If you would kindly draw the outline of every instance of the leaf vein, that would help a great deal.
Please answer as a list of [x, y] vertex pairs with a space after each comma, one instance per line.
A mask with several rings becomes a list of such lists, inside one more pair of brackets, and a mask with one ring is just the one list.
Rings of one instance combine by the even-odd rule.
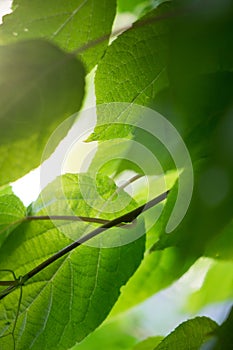
[[76, 15], [87, 2], [89, 0], [84, 0], [71, 14], [65, 21], [66, 22], [63, 22], [57, 30], [52, 34], [51, 39], [54, 39], [65, 27]]

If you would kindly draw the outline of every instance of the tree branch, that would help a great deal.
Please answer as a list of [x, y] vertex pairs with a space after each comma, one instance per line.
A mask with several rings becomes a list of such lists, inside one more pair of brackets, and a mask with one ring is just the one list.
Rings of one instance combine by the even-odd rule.
[[184, 16], [190, 14], [192, 10], [192, 6], [187, 6], [181, 10], [172, 10], [158, 16], [150, 17], [134, 22], [132, 27], [126, 26], [116, 30], [111, 33], [108, 33], [96, 39], [90, 41], [78, 48], [71, 52], [75, 55], [80, 54], [104, 42], [109, 40], [110, 37], [114, 37], [119, 35], [123, 33], [127, 30], [138, 28], [140, 28], [146, 25], [153, 24], [153, 23], [165, 20], [179, 18], [180, 16]]
[[81, 221], [94, 223], [105, 224], [109, 222], [109, 220], [102, 219], [98, 218], [86, 217], [82, 216], [78, 216], [56, 215], [46, 215], [42, 216], [28, 216], [24, 219], [27, 221], [42, 220], [58, 220], [63, 221], [61, 220], [68, 221]]
[[69, 245], [65, 247], [37, 266], [26, 274], [18, 278], [15, 283], [10, 285], [9, 287], [4, 290], [0, 292], [0, 300], [20, 286], [24, 284], [31, 278], [50, 265], [54, 262], [73, 250], [79, 246], [97, 236], [110, 228], [118, 226], [118, 225], [132, 222], [143, 212], [153, 207], [167, 198], [169, 191], [167, 191], [156, 197], [150, 201], [143, 205], [117, 218], [107, 222], [102, 225]]

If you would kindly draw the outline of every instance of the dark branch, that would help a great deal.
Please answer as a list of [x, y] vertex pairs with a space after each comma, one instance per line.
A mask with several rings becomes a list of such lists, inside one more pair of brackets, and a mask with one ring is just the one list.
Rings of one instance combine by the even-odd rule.
[[109, 220], [102, 219], [98, 218], [87, 217], [81, 216], [74, 216], [56, 215], [52, 215], [48, 216], [44, 215], [42, 216], [26, 216], [16, 221], [11, 223], [3, 229], [0, 233], [1, 234], [6, 231], [10, 228], [16, 225], [18, 225], [26, 221], [32, 221], [39, 220], [37, 221], [43, 220], [47, 220], [74, 221], [81, 221], [93, 223], [102, 224], [109, 222]]
[[[173, 19], [180, 17], [180, 16], [184, 16], [190, 13], [192, 9], [191, 6], [190, 6], [180, 10], [181, 9], [174, 11], [176, 10], [169, 11], [159, 16], [149, 17], [143, 20], [133, 23], [133, 29], [138, 28], [144, 27], [146, 25], [152, 24], [160, 21], [175, 18]], [[109, 40], [110, 37], [114, 37], [119, 35], [126, 31], [131, 29], [131, 27], [127, 26], [125, 26], [111, 33], [108, 33], [104, 35], [103, 36], [88, 42], [88, 43], [84, 45], [79, 48], [75, 49], [72, 53], [76, 55], [76, 54], [80, 54], [104, 42]]]
[[59, 259], [79, 246], [84, 243], [95, 237], [108, 229], [116, 226], [122, 223], [129, 223], [135, 220], [142, 212], [147, 210], [151, 208], [165, 199], [168, 195], [168, 191], [153, 199], [147, 203], [137, 208], [132, 211], [104, 224], [98, 228], [97, 228], [86, 235], [80, 238], [76, 241], [67, 246], [43, 262], [35, 268], [26, 274], [27, 278], [25, 279], [27, 280], [31, 278], [37, 274], [42, 270], [47, 267], [52, 263]]
[[11, 285], [0, 293], [0, 300], [10, 293], [18, 287], [23, 285], [27, 281], [34, 276], [57, 260], [59, 259], [79, 246], [102, 233], [110, 228], [118, 226], [122, 224], [133, 222], [141, 213], [153, 207], [167, 198], [169, 191], [164, 193], [153, 199], [147, 203], [135, 209], [130, 212], [119, 217], [113, 220], [107, 222], [102, 225], [69, 245], [65, 247], [37, 266], [26, 274], [13, 282], [19, 282]]
[[98, 218], [94, 218], [81, 216], [75, 216], [57, 215], [51, 215], [49, 216], [27, 216], [25, 220], [27, 221], [42, 220], [48, 220], [73, 221], [79, 221], [90, 222], [94, 223], [105, 224], [109, 222], [109, 220], [102, 219]]

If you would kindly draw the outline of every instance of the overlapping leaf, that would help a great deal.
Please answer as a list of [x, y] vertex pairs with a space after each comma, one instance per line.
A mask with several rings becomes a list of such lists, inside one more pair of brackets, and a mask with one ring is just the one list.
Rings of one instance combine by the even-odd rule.
[[55, 43], [63, 49], [69, 51], [74, 51], [92, 41], [106, 36], [105, 40], [92, 49], [83, 52], [81, 56], [86, 65], [88, 70], [94, 67], [102, 55], [107, 45], [107, 40], [110, 35], [116, 9], [116, 0], [105, 0], [100, 2], [97, 0], [71, 0], [67, 1], [57, 0], [44, 1], [36, 0], [31, 1], [27, 0], [14, 0], [13, 5], [13, 13], [5, 17], [2, 25], [0, 28], [0, 44], [14, 42], [20, 40], [40, 38], [48, 39]]
[[126, 286], [122, 289], [122, 293], [111, 313], [113, 316], [121, 312], [123, 312], [147, 299], [162, 289], [166, 288], [185, 273], [192, 264], [194, 260], [184, 255], [179, 249], [173, 248], [169, 248], [162, 251], [157, 251], [146, 255], [140, 266], [132, 278], [128, 282]]
[[188, 309], [193, 312], [194, 312], [211, 303], [222, 302], [226, 300], [233, 300], [233, 265], [232, 261], [224, 261], [220, 260], [220, 261], [214, 263], [208, 272], [206, 276], [203, 284], [201, 288], [190, 296], [188, 302]]
[[[167, 50], [168, 48], [166, 39], [169, 33], [169, 29], [166, 20], [161, 20], [160, 16], [165, 15], [170, 9], [170, 4], [163, 4], [148, 15], [134, 24], [132, 28], [125, 32], [114, 41], [108, 49], [103, 59], [99, 64], [95, 82], [97, 100], [98, 104], [110, 102], [132, 102], [145, 105], [155, 96], [158, 91], [165, 87], [167, 83], [166, 76]], [[124, 80], [126, 84], [121, 84]], [[126, 82], [125, 77], [128, 77]]]
[[[98, 66], [95, 82], [97, 103], [124, 102], [128, 102], [133, 104], [148, 105], [158, 92], [168, 85], [166, 66], [168, 51], [168, 38], [169, 28], [166, 20], [161, 20], [161, 17], [166, 16], [166, 13], [170, 11], [170, 6], [166, 3], [161, 6], [139, 21], [135, 23], [133, 27], [117, 38], [108, 49], [103, 59]], [[116, 125], [112, 126], [108, 125], [108, 127], [101, 126], [96, 128], [94, 133], [92, 139], [99, 140], [108, 139], [123, 134], [120, 126], [116, 133]], [[108, 124], [111, 120], [109, 115], [103, 118], [101, 114], [98, 119], [100, 124], [104, 123]], [[129, 133], [126, 129], [125, 133], [126, 137]], [[118, 116], [119, 121], [122, 119]]]
[[[23, 286], [23, 298], [15, 331], [16, 349], [67, 349], [84, 338], [104, 320], [119, 296], [121, 287], [135, 271], [141, 261], [144, 249], [144, 239], [142, 238], [129, 244], [113, 248], [105, 248], [93, 247], [85, 245], [71, 252], [42, 271]], [[14, 269], [16, 275], [24, 274], [54, 253], [91, 229], [86, 223], [69, 223], [62, 221], [57, 224], [48, 220], [26, 223], [18, 227], [6, 240], [0, 252], [0, 267]], [[71, 207], [74, 214], [92, 216], [99, 211], [95, 209], [96, 201], [96, 194], [94, 184], [87, 175], [67, 175], [62, 178], [62, 187], [60, 187], [60, 179], [57, 180], [44, 191], [43, 198], [48, 207], [43, 208], [41, 198], [31, 206], [30, 214], [36, 215], [50, 213], [54, 209], [57, 215], [67, 213], [67, 206]], [[1, 334], [11, 331], [16, 315], [18, 291], [2, 299], [0, 317]], [[109, 179], [99, 177], [97, 183], [98, 193], [107, 200], [115, 193], [116, 187]], [[12, 337], [10, 335], [0, 339], [2, 349], [9, 349], [12, 345]], [[130, 203], [125, 207], [124, 212], [130, 211], [135, 204], [126, 193], [122, 193], [122, 197]], [[82, 197], [79, 181], [82, 177], [82, 184], [87, 184], [88, 198]], [[114, 218], [119, 212], [109, 214], [105, 213], [105, 218]], [[117, 242], [117, 229], [114, 228], [113, 240]], [[109, 230], [109, 243], [113, 233]], [[118, 228], [127, 234], [128, 229]], [[85, 199], [91, 201], [92, 205], [88, 205]], [[4, 276], [9, 280], [11, 276]]]
[[[0, 47], [0, 103], [1, 107], [0, 116], [0, 152], [1, 156], [0, 167], [0, 185], [17, 179], [40, 164], [42, 153], [50, 135], [55, 129], [65, 118], [69, 117], [80, 108], [84, 92], [84, 70], [82, 64], [72, 55], [65, 53], [50, 43], [40, 40], [28, 41]], [[71, 117], [70, 123], [67, 123], [67, 129], [63, 129], [53, 146], [52, 152], [60, 141], [66, 134], [73, 121]]]
[[138, 319], [120, 318], [121, 319], [116, 319], [112, 322], [108, 322], [104, 323], [97, 329], [80, 343], [73, 347], [72, 350], [87, 350], [94, 349], [98, 343], [98, 347], [103, 349], [120, 350], [126, 350], [130, 349], [135, 344], [136, 340], [136, 336], [134, 333], [135, 325], [138, 321]]
[[[158, 249], [173, 245], [179, 245], [185, 251], [198, 256], [209, 250], [208, 244], [221, 236], [232, 220], [232, 191], [231, 180], [233, 176], [232, 147], [231, 109], [233, 102], [232, 88], [233, 78], [230, 61], [232, 49], [223, 50], [223, 37], [231, 48], [231, 35], [232, 23], [227, 13], [223, 11], [217, 17], [212, 12], [207, 23], [204, 9], [198, 7], [194, 15], [189, 14], [186, 18], [177, 18], [173, 25], [170, 67], [171, 92], [173, 93], [173, 107], [177, 110], [181, 125], [180, 130], [186, 130], [187, 134], [185, 140], [192, 157], [195, 179], [193, 197], [189, 209], [185, 218], [178, 228], [170, 235], [163, 234], [157, 246]], [[159, 229], [161, 233], [166, 225], [166, 221], [169, 217], [178, 190], [178, 186], [169, 196], [165, 210], [161, 219]], [[222, 235], [222, 251], [224, 244], [228, 245], [227, 234], [224, 239]], [[164, 94], [164, 106], [167, 100]], [[224, 26], [219, 25], [224, 22]]]
[[155, 347], [152, 343], [150, 348], [145, 349], [152, 350], [188, 350], [186, 349], [199, 350], [201, 345], [203, 345], [207, 339], [211, 337], [211, 336], [218, 326], [215, 322], [210, 319], [206, 317], [197, 317], [197, 318], [189, 320], [185, 322], [180, 325], [171, 333], [166, 337]]

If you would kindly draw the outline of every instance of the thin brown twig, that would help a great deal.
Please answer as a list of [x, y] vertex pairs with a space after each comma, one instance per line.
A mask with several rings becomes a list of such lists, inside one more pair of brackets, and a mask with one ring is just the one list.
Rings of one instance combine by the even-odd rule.
[[169, 191], [167, 191], [156, 197], [150, 201], [143, 205], [135, 209], [130, 212], [108, 222], [90, 232], [62, 249], [47, 259], [27, 273], [16, 280], [18, 282], [15, 284], [10, 286], [4, 290], [0, 292], [0, 300], [5, 297], [17, 288], [25, 284], [27, 281], [54, 262], [84, 243], [97, 236], [107, 230], [120, 224], [125, 223], [130, 223], [134, 221], [141, 213], [153, 207], [167, 198]]
[[87, 217], [83, 216], [67, 215], [46, 215], [38, 216], [34, 215], [32, 216], [28, 216], [24, 219], [27, 221], [43, 220], [50, 220], [69, 221], [81, 221], [88, 222], [92, 223], [105, 224], [109, 222], [109, 220], [97, 218]]

